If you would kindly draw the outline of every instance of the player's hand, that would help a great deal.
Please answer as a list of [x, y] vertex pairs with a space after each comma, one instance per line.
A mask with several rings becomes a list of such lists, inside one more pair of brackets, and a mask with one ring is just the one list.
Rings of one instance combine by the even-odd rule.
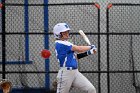
[[91, 49], [96, 48], [95, 45], [90, 45], [91, 47]]
[[93, 53], [96, 54], [97, 50], [97, 48], [95, 49], [93, 49]]
[[97, 50], [96, 46], [95, 45], [91, 45], [91, 51], [94, 51], [90, 54], [96, 54]]
[[96, 54], [97, 50], [97, 48], [95, 47], [90, 50], [91, 52], [91, 54]]
[[93, 48], [88, 51], [88, 55], [95, 54], [96, 54], [97, 50], [98, 49], [94, 46]]

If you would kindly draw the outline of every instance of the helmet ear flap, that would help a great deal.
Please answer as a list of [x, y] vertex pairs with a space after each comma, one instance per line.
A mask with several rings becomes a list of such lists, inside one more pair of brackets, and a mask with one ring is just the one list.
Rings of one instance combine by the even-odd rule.
[[60, 39], [62, 36], [61, 32], [59, 35], [55, 34], [54, 35], [55, 38]]

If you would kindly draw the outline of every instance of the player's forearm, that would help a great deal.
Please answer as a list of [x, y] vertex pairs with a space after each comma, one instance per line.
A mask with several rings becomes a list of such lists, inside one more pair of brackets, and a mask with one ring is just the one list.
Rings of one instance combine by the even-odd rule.
[[92, 54], [96, 54], [96, 50], [95, 49], [91, 49], [83, 53], [77, 54], [77, 58], [79, 59], [87, 56]]
[[78, 54], [77, 55], [77, 59], [78, 59], [88, 56], [87, 52], [82, 53]]
[[77, 52], [80, 53], [85, 52], [91, 49], [91, 46], [79, 46], [73, 45], [72, 50]]

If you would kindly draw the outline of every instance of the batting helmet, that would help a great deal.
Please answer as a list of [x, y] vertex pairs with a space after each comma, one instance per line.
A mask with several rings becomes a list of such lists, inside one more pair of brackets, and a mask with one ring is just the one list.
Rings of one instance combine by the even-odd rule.
[[60, 33], [63, 32], [70, 30], [69, 25], [66, 23], [59, 23], [55, 25], [53, 29], [54, 37], [58, 39], [60, 39], [61, 35]]

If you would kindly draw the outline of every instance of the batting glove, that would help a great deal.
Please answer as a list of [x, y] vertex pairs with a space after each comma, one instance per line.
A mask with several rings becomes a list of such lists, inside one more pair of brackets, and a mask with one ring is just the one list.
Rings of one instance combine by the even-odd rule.
[[96, 54], [97, 50], [98, 49], [94, 46], [93, 48], [88, 51], [87, 50], [87, 55]]
[[90, 45], [91, 47], [91, 49], [96, 48], [95, 45]]

